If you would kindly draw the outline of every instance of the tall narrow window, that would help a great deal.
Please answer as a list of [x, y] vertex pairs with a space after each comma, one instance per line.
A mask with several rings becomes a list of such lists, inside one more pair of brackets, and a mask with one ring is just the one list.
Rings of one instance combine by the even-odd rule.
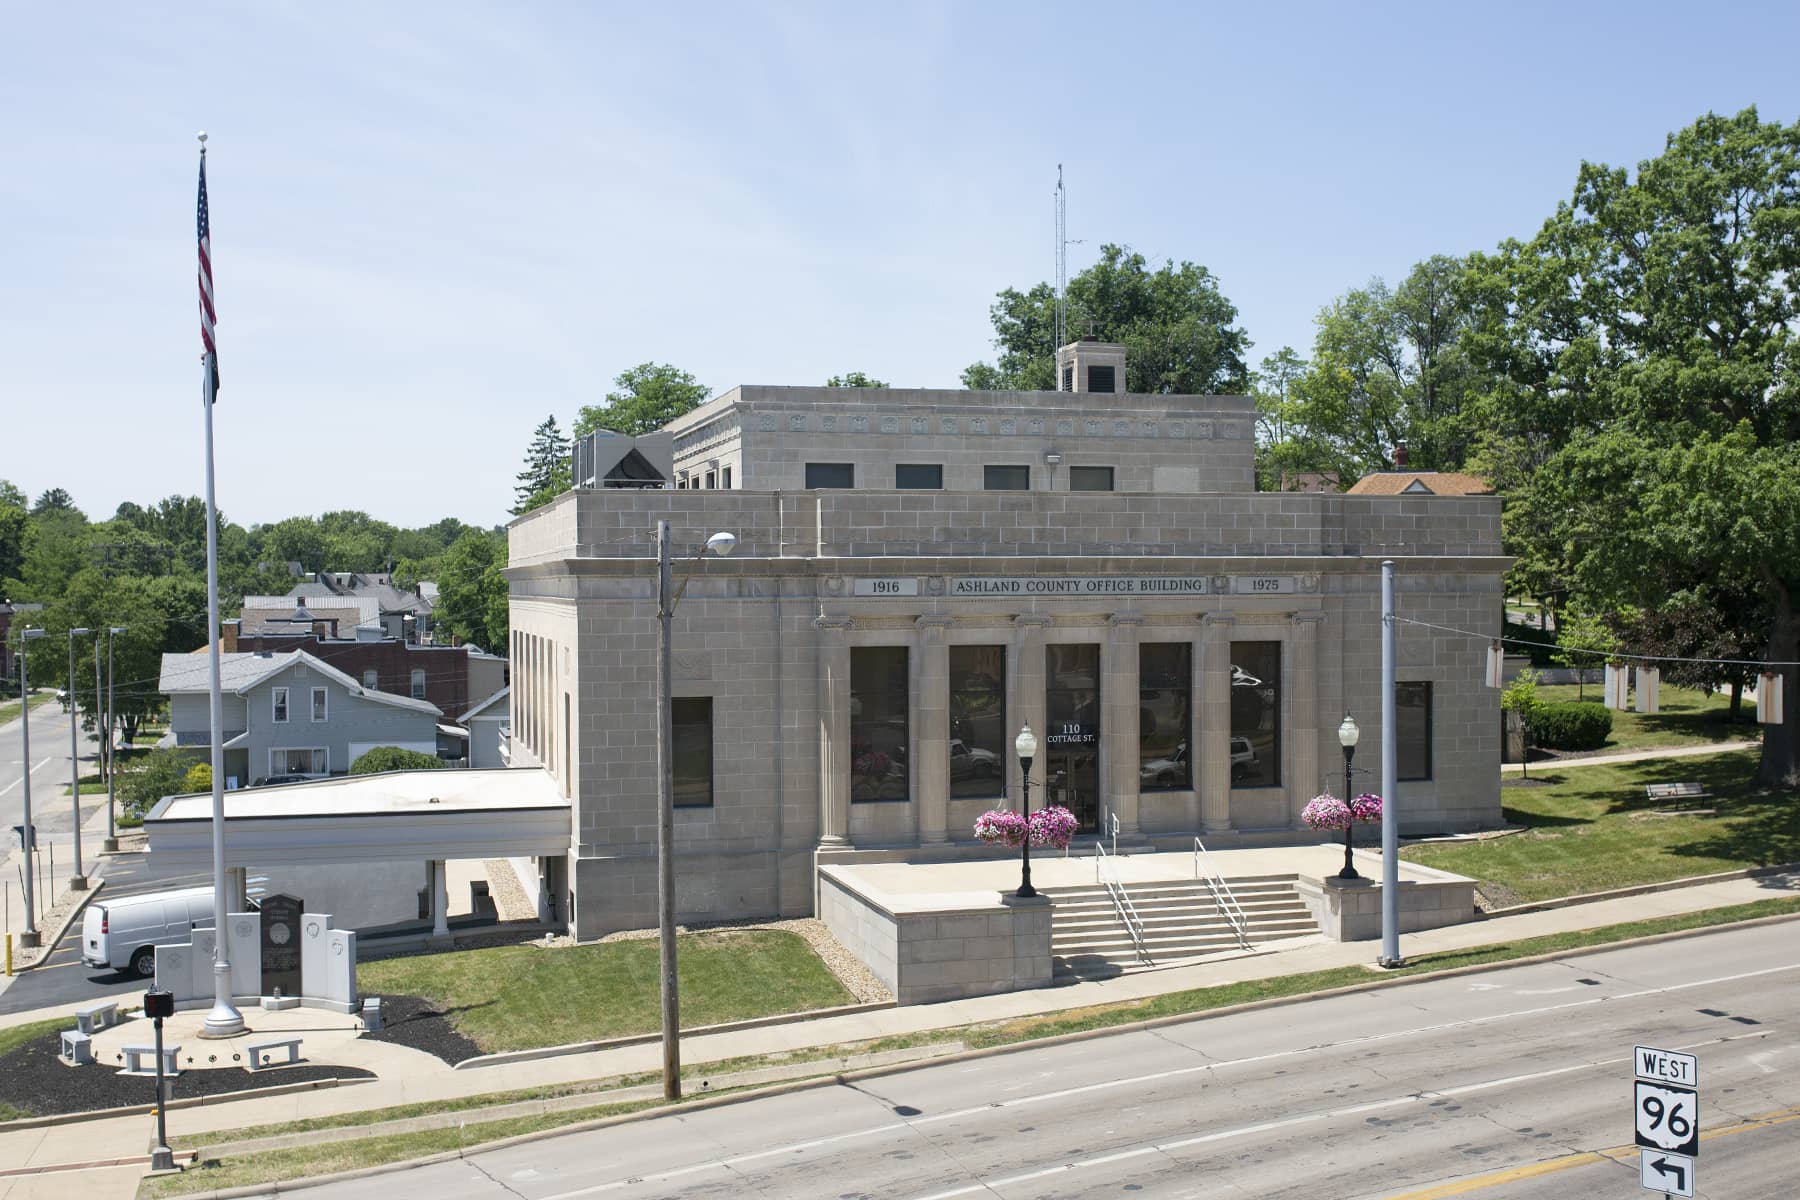
[[426, 672], [415, 668], [410, 675], [410, 696], [415, 699], [426, 699]]
[[711, 807], [713, 803], [713, 702], [711, 697], [685, 697], [672, 699], [672, 742], [673, 794], [675, 807]]
[[1139, 686], [1140, 790], [1185, 790], [1193, 788], [1191, 744], [1191, 644], [1184, 642], [1170, 643], [1146, 643], [1139, 645]]
[[364, 671], [362, 675], [362, 684], [365, 689], [372, 690], [378, 690], [378, 683], [379, 679], [377, 670], [371, 668]]
[[721, 468], [720, 474], [721, 488], [729, 491], [732, 487], [732, 468], [728, 466]]
[[325, 722], [328, 718], [328, 690], [323, 687], [313, 687], [311, 691], [311, 721], [316, 722]]
[[1030, 490], [1030, 468], [1026, 465], [986, 465], [984, 469], [984, 490]]
[[902, 801], [909, 799], [908, 751], [909, 745], [908, 711], [909, 707], [908, 652], [905, 647], [853, 647], [851, 651], [851, 798], [853, 802]]
[[1005, 701], [1005, 648], [1001, 646], [950, 646], [948, 650], [950, 795], [957, 798], [996, 797], [1002, 795], [1007, 732]]
[[285, 687], [276, 687], [271, 689], [272, 707], [272, 720], [276, 723], [286, 723], [289, 718], [289, 689]]
[[1100, 725], [1100, 646], [1090, 643], [1046, 645], [1046, 743], [1045, 782], [1050, 800], [1071, 810], [1083, 831], [1097, 830], [1101, 823], [1099, 763]]
[[717, 471], [707, 471], [705, 474], [705, 481], [704, 486], [705, 490], [717, 490]]
[[1397, 747], [1396, 768], [1398, 780], [1430, 780], [1433, 776], [1432, 751], [1432, 684], [1428, 682], [1397, 682], [1396, 687], [1396, 739]]
[[1231, 643], [1232, 678], [1231, 689], [1230, 777], [1234, 786], [1245, 787], [1279, 786], [1280, 782], [1280, 642], [1271, 641]]

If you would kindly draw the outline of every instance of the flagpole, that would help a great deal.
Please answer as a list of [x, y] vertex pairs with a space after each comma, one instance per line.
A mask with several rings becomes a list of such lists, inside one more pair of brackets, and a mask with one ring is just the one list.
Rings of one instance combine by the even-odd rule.
[[[204, 1038], [228, 1038], [245, 1032], [245, 1022], [233, 1003], [228, 946], [228, 911], [224, 846], [224, 762], [217, 548], [217, 513], [215, 493], [213, 410], [217, 388], [216, 349], [209, 348], [203, 359], [203, 405], [205, 425], [205, 458], [207, 622], [210, 706], [214, 939], [214, 1002], [199, 1034]], [[202, 310], [210, 342], [210, 255], [209, 229], [205, 232]], [[197, 134], [201, 145], [202, 201], [204, 205], [204, 177], [207, 134]]]

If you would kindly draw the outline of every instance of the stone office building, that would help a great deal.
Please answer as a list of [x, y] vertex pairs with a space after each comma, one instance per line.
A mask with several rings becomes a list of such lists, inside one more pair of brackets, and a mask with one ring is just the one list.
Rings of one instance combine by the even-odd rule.
[[[832, 861], [939, 861], [982, 854], [971, 828], [981, 810], [1019, 802], [1015, 732], [1027, 722], [1045, 745], [1032, 767], [1032, 801], [1066, 804], [1089, 831], [1116, 828], [1121, 845], [1262, 844], [1306, 837], [1299, 812], [1323, 787], [1342, 788], [1343, 762], [1335, 731], [1347, 711], [1362, 729], [1359, 790], [1379, 779], [1379, 563], [1395, 559], [1402, 614], [1440, 626], [1497, 635], [1503, 570], [1499, 498], [1256, 492], [1249, 398], [1124, 394], [1123, 347], [1086, 341], [1064, 348], [1053, 393], [740, 386], [672, 423], [674, 486], [576, 489], [511, 525], [512, 763], [541, 763], [576, 806], [568, 873], [551, 879], [582, 937], [655, 923], [655, 522], [671, 520], [687, 590], [674, 619], [676, 814], [681, 918], [711, 919], [814, 912], [816, 864]], [[1467, 830], [1498, 824], [1498, 694], [1483, 686], [1483, 641], [1405, 625], [1399, 636], [1398, 815], [1406, 832]], [[729, 559], [691, 557], [716, 530], [739, 539]]]

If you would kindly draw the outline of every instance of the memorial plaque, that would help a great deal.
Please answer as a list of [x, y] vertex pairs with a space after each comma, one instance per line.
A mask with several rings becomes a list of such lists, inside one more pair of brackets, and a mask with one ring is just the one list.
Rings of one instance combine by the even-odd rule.
[[265, 898], [261, 905], [261, 989], [263, 995], [273, 995], [278, 988], [282, 996], [302, 996], [301, 945], [301, 920], [304, 906], [302, 900], [286, 895], [273, 895]]

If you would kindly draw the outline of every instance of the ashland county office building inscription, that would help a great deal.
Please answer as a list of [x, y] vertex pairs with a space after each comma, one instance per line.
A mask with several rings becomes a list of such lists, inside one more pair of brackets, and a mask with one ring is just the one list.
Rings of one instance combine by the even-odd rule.
[[[510, 531], [512, 763], [541, 765], [576, 804], [568, 871], [547, 867], [549, 886], [581, 937], [654, 924], [656, 819], [654, 525], [670, 519], [688, 588], [674, 619], [674, 746], [680, 918], [700, 920], [812, 913], [821, 862], [941, 860], [983, 852], [971, 839], [977, 813], [1019, 801], [1015, 732], [1027, 722], [1045, 741], [1032, 769], [1032, 796], [1068, 805], [1088, 830], [1118, 822], [1121, 842], [1170, 848], [1299, 839], [1306, 800], [1343, 777], [1335, 727], [1349, 711], [1364, 731], [1357, 767], [1379, 768], [1379, 562], [1397, 560], [1400, 610], [1422, 621], [1497, 635], [1503, 570], [1499, 498], [1255, 492], [1252, 401], [1244, 397], [1122, 394], [1093, 358], [1122, 362], [1121, 348], [1080, 342], [1061, 353], [1063, 391], [1033, 392], [739, 387], [671, 423], [674, 479], [619, 440], [585, 450], [592, 461], [630, 463], [514, 522]], [[1482, 686], [1484, 643], [1407, 626], [1399, 634], [1398, 814], [1406, 832], [1467, 830], [1498, 825], [1498, 694]], [[739, 538], [729, 559], [692, 557], [715, 530]]]

